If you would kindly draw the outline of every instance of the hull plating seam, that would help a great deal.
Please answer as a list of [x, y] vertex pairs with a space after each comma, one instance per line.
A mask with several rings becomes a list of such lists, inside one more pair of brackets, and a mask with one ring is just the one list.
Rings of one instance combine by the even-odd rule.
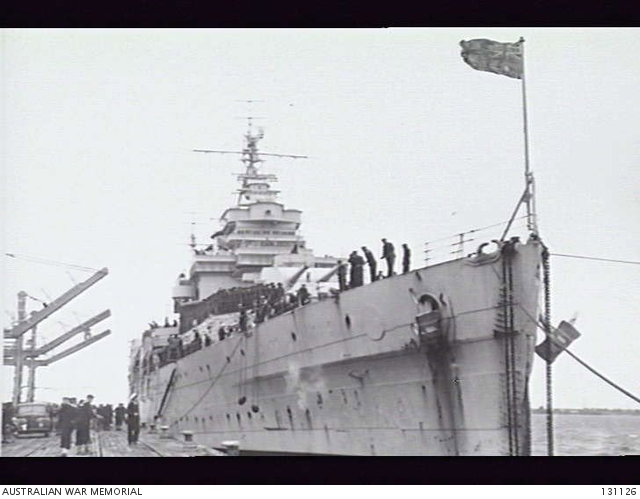
[[[278, 431], [299, 432], [348, 432], [358, 430], [390, 430], [404, 432], [441, 432], [445, 431], [456, 432], [479, 431], [502, 431], [508, 428], [508, 425], [492, 428], [423, 428], [425, 429], [415, 428], [383, 427], [353, 427], [331, 428], [283, 428], [241, 429], [235, 430], [235, 432], [248, 433], [254, 433]], [[222, 434], [226, 434], [231, 433], [227, 430], [212, 430], [200, 432], [198, 431], [193, 431], [193, 435]]]

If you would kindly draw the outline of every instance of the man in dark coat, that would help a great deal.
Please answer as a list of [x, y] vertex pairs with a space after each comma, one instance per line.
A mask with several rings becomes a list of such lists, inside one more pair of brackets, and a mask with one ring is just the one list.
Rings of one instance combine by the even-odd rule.
[[139, 433], [140, 421], [139, 407], [137, 401], [137, 395], [133, 394], [128, 405], [126, 413], [127, 415], [128, 441], [129, 445], [136, 444], [138, 440]]
[[339, 265], [338, 270], [337, 272], [338, 276], [339, 287], [340, 291], [345, 291], [347, 288], [346, 272], [347, 272], [346, 268], [346, 264], [343, 263], [342, 260], [338, 260], [337, 264]]
[[248, 318], [246, 310], [243, 306], [240, 311], [239, 320], [239, 326], [240, 330], [242, 333], [246, 333], [248, 328]]
[[12, 402], [2, 403], [2, 443], [10, 443], [14, 434], [15, 430], [15, 426], [13, 423], [13, 419], [15, 412]]
[[371, 282], [377, 281], [377, 263], [373, 254], [366, 246], [363, 246], [362, 249], [370, 269], [370, 278]]
[[123, 403], [119, 403], [119, 404], [115, 409], [115, 422], [116, 430], [120, 431], [124, 421], [125, 417], [126, 408], [124, 407]]
[[[101, 431], [105, 429], [105, 415], [104, 406], [105, 405], [101, 404], [95, 410], [97, 417], [97, 431]], [[144, 361], [143, 364], [143, 368], [145, 364], [145, 362]]]
[[381, 258], [386, 260], [388, 269], [388, 277], [391, 277], [393, 274], [393, 268], [395, 261], [395, 249], [392, 243], [387, 241], [384, 237], [382, 240], [383, 246], [383, 252]]
[[404, 243], [403, 245], [402, 243], [403, 253], [403, 273], [407, 273], [409, 272], [411, 251], [406, 243]]
[[226, 335], [226, 331], [225, 326], [221, 326], [218, 330], [218, 337], [219, 341], [221, 341], [225, 339]]
[[299, 305], [299, 301], [298, 296], [294, 293], [289, 293], [288, 296], [288, 310], [292, 310], [298, 307]]
[[91, 420], [95, 417], [95, 413], [92, 404], [94, 398], [93, 395], [88, 395], [87, 400], [78, 407], [76, 413], [76, 446], [78, 449], [78, 454], [89, 454], [90, 452], [89, 446], [90, 442], [90, 428]]
[[353, 251], [350, 255], [349, 262], [351, 266], [351, 277], [350, 288], [358, 287], [363, 285], [363, 269], [365, 262], [361, 256], [357, 254], [357, 251]]
[[111, 430], [113, 422], [113, 408], [111, 404], [106, 404], [105, 409], [105, 414], [106, 418], [105, 427], [106, 430]]
[[311, 297], [309, 292], [305, 284], [302, 284], [297, 293], [298, 299], [301, 305], [305, 305], [309, 303], [310, 303]]
[[58, 428], [60, 432], [61, 442], [60, 444], [61, 448], [61, 454], [64, 458], [67, 456], [71, 447], [71, 438], [75, 423], [75, 418], [76, 408], [70, 401], [68, 397], [64, 397], [58, 413]]

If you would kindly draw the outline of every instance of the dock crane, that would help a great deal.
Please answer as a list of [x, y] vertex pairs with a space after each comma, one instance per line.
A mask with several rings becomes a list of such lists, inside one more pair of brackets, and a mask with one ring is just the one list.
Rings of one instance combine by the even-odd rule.
[[83, 341], [51, 357], [43, 359], [39, 357], [52, 350], [77, 334], [83, 332], [87, 333], [90, 327], [110, 316], [110, 310], [104, 311], [37, 349], [35, 343], [35, 333], [31, 339], [31, 347], [28, 351], [23, 348], [23, 337], [30, 330], [34, 333], [37, 325], [106, 276], [108, 272], [107, 267], [99, 270], [86, 280], [77, 284], [54, 300], [45, 305], [43, 309], [33, 313], [27, 319], [26, 308], [26, 299], [29, 295], [23, 291], [18, 292], [18, 323], [3, 331], [5, 346], [3, 358], [3, 365], [14, 366], [14, 382], [12, 399], [14, 406], [21, 402], [23, 371], [25, 364], [29, 366], [28, 394], [27, 398], [29, 402], [33, 401], [35, 394], [35, 371], [37, 367], [46, 366], [82, 349], [109, 335], [111, 331], [107, 330], [97, 335], [87, 335]]

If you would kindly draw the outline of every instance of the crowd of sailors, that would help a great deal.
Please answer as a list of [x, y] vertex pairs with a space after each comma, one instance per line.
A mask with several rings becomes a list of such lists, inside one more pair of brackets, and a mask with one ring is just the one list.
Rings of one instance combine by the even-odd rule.
[[[94, 405], [94, 396], [90, 394], [79, 400], [75, 397], [63, 397], [60, 404], [47, 404], [47, 416], [60, 439], [61, 457], [68, 456], [75, 436], [76, 455], [88, 455], [92, 453], [91, 446], [91, 437], [92, 431], [104, 432], [113, 430], [120, 431], [126, 423], [129, 445], [135, 445], [138, 440], [140, 425], [140, 413], [136, 394], [132, 395], [127, 406], [121, 403], [115, 407], [111, 404]], [[2, 408], [3, 432], [3, 443], [11, 442], [17, 432], [14, 422], [17, 413], [12, 403], [5, 403]]]
[[57, 410], [57, 427], [61, 442], [61, 456], [67, 456], [71, 446], [72, 436], [75, 430], [77, 454], [90, 454], [90, 430], [94, 429], [98, 431], [111, 431], [115, 422], [115, 431], [122, 431], [123, 423], [127, 425], [128, 445], [135, 445], [138, 440], [140, 425], [140, 413], [136, 394], [131, 397], [127, 407], [122, 403], [118, 404], [115, 408], [110, 404], [93, 405], [94, 395], [87, 395], [86, 400], [81, 400], [76, 404], [76, 398], [64, 397], [61, 404]]
[[[282, 283], [261, 284], [248, 287], [237, 287], [220, 290], [204, 300], [193, 311], [183, 310], [179, 332], [168, 337], [167, 345], [156, 350], [155, 356], [145, 357], [142, 362], [143, 372], [147, 373], [210, 345], [215, 341], [220, 341], [240, 333], [246, 333], [256, 324], [263, 323], [266, 319], [274, 317], [311, 303], [312, 297], [305, 284], [301, 285], [295, 293], [286, 291]], [[346, 263], [339, 259], [337, 273], [340, 292], [364, 285], [364, 266], [369, 265], [370, 282], [374, 282], [395, 275], [394, 269], [396, 258], [395, 246], [383, 237], [381, 259], [386, 261], [387, 271], [385, 276], [378, 268], [375, 256], [365, 245], [361, 247], [364, 257], [353, 251]], [[183, 340], [183, 334], [195, 326], [199, 325], [212, 315], [232, 314], [239, 313], [237, 323], [219, 326], [217, 332], [213, 332], [210, 325], [204, 333], [195, 328], [191, 340], [187, 344]], [[411, 252], [407, 244], [402, 244], [402, 273], [409, 273]], [[170, 325], [165, 318], [165, 327]], [[347, 271], [350, 277], [347, 282]], [[173, 326], [178, 326], [174, 320]]]
[[[194, 329], [191, 341], [184, 343], [182, 334], [174, 333], [167, 338], [167, 345], [158, 349], [155, 363], [153, 356], [142, 359], [142, 367], [144, 372], [154, 371], [157, 363], [161, 367], [167, 363], [172, 362], [212, 344], [215, 338], [220, 341], [240, 333], [245, 333], [252, 328], [254, 324], [260, 324], [268, 319], [311, 303], [311, 294], [305, 284], [302, 284], [296, 293], [286, 293], [282, 284], [276, 284], [261, 284], [247, 288], [236, 288], [232, 290], [222, 290], [215, 294], [223, 297], [226, 313], [238, 312], [239, 316], [236, 323], [219, 326], [216, 332], [212, 331], [210, 327], [206, 328], [206, 332], [201, 333], [198, 329]], [[196, 325], [202, 323], [196, 319], [193, 319]], [[256, 296], [253, 302], [249, 301]]]
[[[348, 259], [349, 269], [349, 281], [347, 284], [347, 265], [340, 261], [339, 262], [338, 276], [340, 291], [342, 291], [364, 285], [364, 266], [368, 264], [370, 275], [370, 282], [374, 282], [381, 279], [395, 275], [394, 269], [396, 258], [395, 246], [385, 238], [382, 238], [382, 256], [379, 258], [386, 261], [387, 267], [387, 272], [386, 277], [382, 271], [377, 270], [377, 261], [373, 253], [365, 246], [361, 247], [364, 257], [358, 254], [357, 250], [352, 251]], [[402, 260], [402, 273], [408, 273], [410, 268], [411, 251], [406, 243], [401, 245], [403, 253]]]

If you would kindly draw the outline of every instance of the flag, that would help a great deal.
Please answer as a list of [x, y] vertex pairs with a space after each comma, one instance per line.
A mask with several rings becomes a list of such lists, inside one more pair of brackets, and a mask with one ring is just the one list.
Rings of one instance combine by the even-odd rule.
[[523, 39], [515, 43], [503, 43], [485, 39], [476, 39], [460, 42], [462, 49], [461, 55], [465, 62], [473, 68], [477, 70], [490, 72], [507, 76], [513, 78], [522, 79], [523, 71], [522, 45]]

